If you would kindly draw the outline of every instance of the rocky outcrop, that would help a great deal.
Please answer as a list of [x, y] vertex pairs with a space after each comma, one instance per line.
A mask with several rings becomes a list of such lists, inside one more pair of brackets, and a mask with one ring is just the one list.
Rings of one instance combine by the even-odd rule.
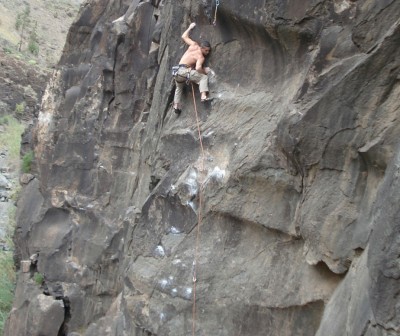
[[[1, 51], [0, 52], [0, 116], [14, 113], [18, 119], [32, 120], [33, 116], [38, 114], [41, 99], [45, 90], [46, 84], [50, 75], [48, 71], [18, 59]], [[17, 105], [20, 105], [19, 111]]]
[[[27, 261], [34, 254], [29, 273], [20, 276], [15, 306], [7, 325], [6, 335], [27, 335], [29, 330], [41, 330], [25, 312], [40, 306], [40, 293], [50, 297], [52, 309], [39, 312], [55, 319], [60, 335], [314, 335], [400, 335], [400, 318], [398, 314], [399, 272], [398, 169], [400, 162], [398, 142], [400, 35], [399, 0], [333, 1], [219, 1], [216, 26], [211, 25], [215, 14], [215, 1], [115, 1], [97, 0], [86, 3], [69, 33], [64, 53], [44, 97], [34, 139], [39, 176], [28, 183], [19, 204], [16, 242], [19, 260]], [[170, 109], [174, 86], [169, 71], [186, 49], [179, 36], [192, 20], [198, 22], [192, 36], [195, 40], [206, 38], [213, 47], [207, 64], [216, 72], [210, 79], [213, 102], [202, 105], [194, 88], [199, 119], [199, 132], [190, 87], [186, 89], [183, 114], [177, 118]], [[41, 293], [29, 290], [35, 273], [42, 274]], [[64, 321], [58, 319], [61, 305], [64, 309]]]
[[15, 141], [18, 143], [19, 134], [14, 135], [9, 132], [9, 122], [7, 116], [12, 115], [19, 120], [29, 125], [23, 137], [21, 151], [22, 155], [31, 151], [30, 136], [29, 129], [32, 127], [33, 119], [38, 116], [41, 99], [46, 87], [46, 82], [49, 77], [49, 72], [38, 67], [20, 60], [6, 53], [0, 52], [0, 133], [1, 137], [0, 146], [0, 250], [8, 250], [11, 248], [7, 242], [7, 237], [11, 236], [11, 231], [13, 226], [15, 210], [15, 199], [19, 193], [18, 180], [19, 168], [12, 148], [7, 148], [8, 144], [2, 142], [6, 139], [16, 137]]
[[[12, 193], [12, 188], [14, 185], [13, 177], [8, 168], [7, 161], [7, 152], [3, 150], [0, 153], [0, 221], [4, 224], [0, 226], [0, 251], [7, 250], [10, 248], [7, 243], [6, 239], [7, 229], [10, 229], [7, 231], [12, 231], [12, 228], [7, 227], [6, 223], [8, 223], [12, 207], [11, 203]], [[0, 133], [1, 131], [1, 125], [0, 127]]]

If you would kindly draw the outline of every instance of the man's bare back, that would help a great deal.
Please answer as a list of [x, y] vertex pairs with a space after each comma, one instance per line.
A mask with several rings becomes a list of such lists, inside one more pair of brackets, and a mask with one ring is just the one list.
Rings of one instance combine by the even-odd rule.
[[203, 74], [207, 74], [207, 69], [203, 69], [203, 65], [205, 60], [205, 56], [209, 55], [210, 47], [201, 46], [196, 42], [189, 37], [189, 33], [196, 25], [195, 23], [191, 23], [188, 29], [183, 33], [182, 38], [185, 43], [189, 45], [189, 47], [180, 60], [179, 64], [185, 64], [191, 67], [195, 67], [195, 70]]

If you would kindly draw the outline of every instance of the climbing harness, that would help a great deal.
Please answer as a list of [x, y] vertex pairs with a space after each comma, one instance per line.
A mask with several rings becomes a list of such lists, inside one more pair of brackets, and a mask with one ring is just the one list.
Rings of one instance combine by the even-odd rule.
[[[178, 83], [182, 83], [184, 82], [177, 79], [178, 76], [185, 79], [186, 84], [189, 85], [190, 79], [190, 69], [191, 67], [185, 64], [178, 64], [180, 65], [174, 66], [172, 68], [172, 75]], [[184, 68], [188, 69], [188, 70], [185, 76], [181, 75], [178, 73], [180, 68]]]
[[216, 26], [217, 17], [217, 13], [218, 7], [220, 4], [219, 0], [216, 0], [216, 5], [214, 18], [213, 25]]
[[[202, 189], [200, 186], [199, 193], [199, 203], [197, 217], [198, 215], [198, 221], [196, 237], [196, 242], [194, 258], [193, 265], [193, 295], [192, 318], [192, 336], [195, 336], [196, 322], [196, 288], [198, 279], [197, 278], [197, 263], [199, 251], [200, 241], [200, 230], [202, 222]], [[192, 87], [192, 91], [194, 107], [196, 119], [198, 133], [201, 151], [202, 158], [201, 163], [201, 171], [204, 171], [204, 164], [205, 160], [204, 149], [202, 141], [202, 137], [199, 120], [196, 102], [193, 83], [191, 83]]]

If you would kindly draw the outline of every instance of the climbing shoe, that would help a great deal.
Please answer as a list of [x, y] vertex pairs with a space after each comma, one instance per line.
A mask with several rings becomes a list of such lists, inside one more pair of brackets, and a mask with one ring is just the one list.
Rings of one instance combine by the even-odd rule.
[[181, 114], [182, 110], [178, 108], [175, 108], [174, 106], [174, 113], [178, 116]]
[[203, 99], [201, 99], [201, 101], [202, 103], [209, 102], [213, 100], [213, 98], [211, 97], [207, 97]]

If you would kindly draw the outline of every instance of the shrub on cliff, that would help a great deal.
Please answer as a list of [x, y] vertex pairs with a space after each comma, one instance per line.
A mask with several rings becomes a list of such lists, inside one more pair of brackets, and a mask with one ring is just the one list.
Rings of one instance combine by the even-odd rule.
[[34, 158], [34, 154], [33, 151], [30, 151], [23, 156], [22, 161], [22, 172], [25, 173], [29, 173], [31, 170], [32, 163]]
[[22, 102], [18, 104], [16, 104], [15, 111], [15, 112], [17, 115], [22, 114], [23, 114], [23, 113], [25, 110], [25, 104], [26, 103]]

